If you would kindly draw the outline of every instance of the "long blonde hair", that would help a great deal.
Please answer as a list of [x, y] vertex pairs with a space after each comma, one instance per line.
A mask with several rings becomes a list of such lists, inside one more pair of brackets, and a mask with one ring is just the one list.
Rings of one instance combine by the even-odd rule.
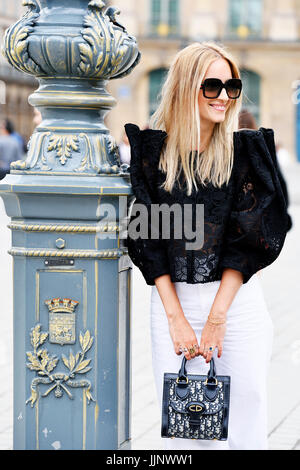
[[201, 124], [198, 99], [201, 84], [210, 64], [218, 58], [226, 59], [230, 66], [233, 78], [240, 78], [240, 72], [232, 56], [221, 46], [213, 42], [193, 43], [177, 53], [171, 65], [161, 91], [161, 99], [157, 111], [152, 115], [149, 125], [154, 129], [164, 130], [168, 134], [160, 158], [159, 168], [167, 175], [162, 187], [167, 191], [172, 191], [175, 180], [179, 181], [179, 176], [183, 170], [187, 188], [187, 194], [190, 195], [192, 191], [192, 184], [197, 189], [195, 178], [206, 187], [206, 182], [210, 182], [216, 187], [221, 187], [224, 182], [228, 183], [231, 174], [233, 162], [233, 131], [238, 130], [238, 118], [242, 102], [242, 95], [237, 99], [233, 100], [226, 112], [225, 121], [215, 124], [212, 136], [209, 145], [201, 154], [189, 149], [200, 149], [200, 130]]

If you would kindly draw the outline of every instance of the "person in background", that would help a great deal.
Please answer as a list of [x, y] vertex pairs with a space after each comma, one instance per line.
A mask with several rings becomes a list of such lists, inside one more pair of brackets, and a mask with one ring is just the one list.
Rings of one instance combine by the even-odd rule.
[[13, 134], [14, 130], [12, 123], [6, 119], [0, 122], [0, 179], [4, 178], [6, 174], [10, 172], [10, 165], [13, 161], [22, 159], [23, 153], [20, 145], [12, 134]]
[[21, 135], [15, 131], [14, 130], [11, 134], [13, 138], [15, 138], [16, 141], [20, 147], [22, 155], [23, 157], [26, 152], [26, 144], [25, 140], [22, 135]]
[[16, 132], [12, 123], [10, 120], [6, 120], [7, 124], [7, 127], [10, 133], [10, 134], [16, 141], [20, 147], [20, 150], [23, 157], [26, 152], [26, 142], [23, 136], [17, 132]]
[[239, 129], [245, 129], [243, 128], [253, 129], [257, 129], [257, 124], [255, 119], [252, 113], [245, 108], [244, 108], [240, 111], [239, 116]]

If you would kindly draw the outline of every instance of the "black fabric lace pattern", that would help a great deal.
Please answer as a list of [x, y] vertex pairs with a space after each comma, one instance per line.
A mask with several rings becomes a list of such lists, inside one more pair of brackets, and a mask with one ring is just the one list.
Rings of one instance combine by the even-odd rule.
[[[154, 279], [164, 274], [169, 274], [172, 282], [203, 283], [221, 280], [224, 268], [230, 268], [240, 271], [243, 275], [243, 283], [247, 283], [254, 273], [272, 263], [279, 255], [284, 243], [287, 232], [293, 224], [287, 211], [288, 203], [288, 194], [285, 182], [277, 163], [274, 140], [274, 133], [272, 129], [261, 128], [257, 131], [246, 129], [234, 132], [234, 164], [229, 184], [216, 189], [211, 183], [204, 187], [200, 185], [190, 196], [186, 196], [185, 185], [180, 189], [177, 182], [171, 194], [159, 187], [166, 177], [158, 168], [160, 155], [167, 133], [163, 131], [151, 129], [141, 130], [135, 124], [127, 123], [125, 129], [131, 148], [130, 178], [135, 199], [133, 206], [139, 202], [147, 206], [148, 214], [149, 239], [140, 238], [134, 239], [130, 236], [130, 225], [137, 217], [130, 214], [127, 240], [126, 243], [131, 260], [141, 271], [148, 285], [155, 285]], [[186, 244], [195, 241], [185, 238], [184, 231], [180, 239], [174, 238], [174, 218], [170, 216], [170, 239], [162, 239], [160, 226], [158, 239], [150, 239], [151, 217], [151, 204], [164, 204], [171, 206], [176, 203], [183, 207], [183, 204], [191, 204], [193, 229], [196, 229], [195, 220], [196, 204], [204, 204], [204, 242], [200, 249], [186, 249]]]

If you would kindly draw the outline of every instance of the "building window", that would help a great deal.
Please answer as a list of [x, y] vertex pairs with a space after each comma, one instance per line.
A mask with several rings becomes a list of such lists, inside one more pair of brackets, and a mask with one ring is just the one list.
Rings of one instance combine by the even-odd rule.
[[151, 34], [158, 36], [174, 36], [178, 35], [179, 31], [179, 0], [151, 0]]
[[251, 112], [255, 119], [258, 127], [260, 126], [260, 90], [261, 84], [260, 86], [261, 81], [260, 76], [256, 73], [250, 70], [243, 69], [241, 72], [241, 77], [243, 84], [243, 95], [244, 93], [242, 107], [247, 109], [250, 113]]
[[157, 108], [160, 100], [160, 94], [162, 86], [166, 77], [167, 71], [167, 69], [163, 68], [162, 68], [151, 71], [149, 75], [149, 118], [150, 118]]
[[262, 12], [263, 2], [260, 0], [229, 0], [229, 12], [228, 31], [229, 35], [236, 36], [245, 39], [252, 36], [260, 36], [262, 28]]

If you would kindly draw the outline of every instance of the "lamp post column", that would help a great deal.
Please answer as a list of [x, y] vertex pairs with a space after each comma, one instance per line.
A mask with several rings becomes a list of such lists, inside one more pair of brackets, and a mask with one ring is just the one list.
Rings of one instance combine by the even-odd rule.
[[14, 449], [130, 449], [130, 335], [131, 261], [122, 242], [127, 219], [127, 199], [132, 194], [126, 165], [120, 165], [117, 145], [104, 124], [104, 116], [116, 103], [106, 90], [107, 80], [122, 78], [138, 64], [140, 57], [136, 41], [117, 20], [118, 9], [111, 7], [106, 9], [102, 0], [25, 0], [26, 14], [6, 31], [2, 52], [11, 65], [38, 78], [40, 87], [29, 97], [29, 102], [41, 111], [42, 121], [31, 136], [26, 160], [12, 163], [10, 173], [0, 182], [0, 195], [3, 199], [7, 215], [11, 218], [12, 246], [8, 252], [13, 256], [14, 322]]

